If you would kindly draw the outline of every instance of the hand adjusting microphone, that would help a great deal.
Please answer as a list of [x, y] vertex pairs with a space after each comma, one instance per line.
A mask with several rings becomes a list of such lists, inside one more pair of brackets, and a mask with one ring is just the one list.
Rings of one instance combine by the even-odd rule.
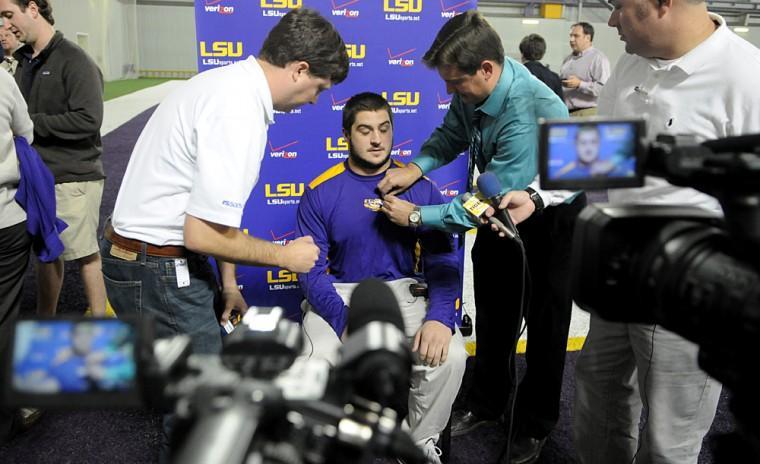
[[504, 232], [508, 238], [520, 241], [519, 233], [510, 216], [506, 209], [500, 209], [499, 206], [502, 198], [501, 193], [501, 184], [497, 176], [491, 172], [485, 172], [478, 177], [477, 182], [478, 188], [482, 195], [488, 199], [488, 201], [495, 210], [493, 217], [503, 224], [504, 228], [499, 227], [500, 231]]
[[[465, 192], [462, 197], [462, 202], [464, 209], [477, 218], [484, 218], [485, 211], [487, 210], [490, 205], [482, 201], [469, 192]], [[490, 224], [496, 225], [500, 232], [503, 232], [505, 235], [510, 236], [510, 230], [498, 219], [493, 216], [486, 218]]]

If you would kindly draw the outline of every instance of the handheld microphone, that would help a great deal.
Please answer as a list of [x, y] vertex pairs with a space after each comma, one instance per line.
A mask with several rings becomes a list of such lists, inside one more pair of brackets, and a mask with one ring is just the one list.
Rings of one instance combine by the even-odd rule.
[[495, 211], [493, 216], [501, 222], [505, 227], [505, 234], [511, 239], [520, 241], [519, 233], [510, 216], [506, 210], [498, 208], [501, 200], [501, 184], [497, 176], [491, 172], [485, 172], [478, 177], [477, 184], [479, 190], [488, 200]]
[[[465, 192], [462, 197], [462, 202], [464, 209], [477, 218], [481, 218], [490, 205], [480, 200], [469, 192]], [[489, 223], [496, 225], [500, 232], [504, 233], [505, 235], [510, 236], [510, 230], [498, 219], [493, 216], [487, 218]]]

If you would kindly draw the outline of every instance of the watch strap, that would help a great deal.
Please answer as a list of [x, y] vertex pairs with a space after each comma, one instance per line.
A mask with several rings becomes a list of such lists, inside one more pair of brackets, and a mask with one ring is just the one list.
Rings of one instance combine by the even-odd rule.
[[525, 190], [529, 195], [535, 206], [535, 211], [542, 211], [545, 207], [543, 200], [536, 190], [528, 186]]

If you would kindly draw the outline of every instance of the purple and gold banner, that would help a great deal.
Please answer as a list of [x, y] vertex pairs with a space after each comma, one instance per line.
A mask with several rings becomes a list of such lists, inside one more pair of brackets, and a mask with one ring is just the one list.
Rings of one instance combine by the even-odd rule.
[[[309, 182], [324, 170], [348, 157], [348, 146], [341, 129], [341, 112], [346, 101], [357, 92], [372, 91], [384, 95], [391, 105], [394, 115], [394, 138], [393, 157], [405, 163], [412, 159], [433, 129], [441, 123], [451, 99], [436, 71], [425, 68], [421, 60], [441, 26], [450, 18], [476, 6], [476, 0], [196, 0], [196, 22], [198, 45], [199, 72], [257, 55], [267, 33], [292, 8], [309, 7], [317, 10], [334, 24], [347, 44], [351, 67], [347, 80], [322, 94], [317, 104], [274, 115], [276, 123], [270, 127], [268, 145], [259, 180], [245, 208], [242, 227], [251, 235], [283, 244], [294, 238], [296, 212], [300, 197]], [[296, 275], [284, 269], [240, 267], [237, 276], [249, 305], [281, 305], [292, 315], [298, 314], [301, 297]], [[454, 197], [465, 190], [467, 162], [463, 155], [458, 160], [430, 174], [445, 197]]]

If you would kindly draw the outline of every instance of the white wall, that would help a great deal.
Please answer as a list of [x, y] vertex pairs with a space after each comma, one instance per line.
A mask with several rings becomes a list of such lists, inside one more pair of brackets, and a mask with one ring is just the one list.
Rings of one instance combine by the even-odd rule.
[[[192, 2], [185, 0], [55, 0], [53, 4], [57, 27], [71, 40], [76, 41], [76, 32], [89, 34], [88, 52], [101, 68], [106, 80], [134, 77], [136, 70], [165, 70], [194, 72], [197, 67], [195, 21]], [[564, 57], [569, 53], [568, 37], [570, 26], [578, 20], [576, 8], [566, 8], [563, 19], [551, 20], [541, 19], [539, 25], [523, 25], [521, 17], [505, 17], [506, 15], [517, 16], [525, 11], [520, 7], [490, 6], [486, 4], [480, 10], [501, 35], [506, 51], [510, 56], [519, 59], [518, 43], [526, 34], [537, 33], [546, 38], [548, 49], [543, 61], [556, 71]], [[595, 46], [606, 53], [613, 65], [624, 50], [615, 30], [605, 25], [610, 12], [603, 8], [584, 7], [580, 19], [594, 25], [596, 31]], [[760, 47], [760, 27], [752, 27], [749, 32], [740, 35]]]
[[83, 46], [103, 72], [105, 80], [111, 80], [131, 77], [135, 77], [139, 59], [138, 50], [134, 45], [137, 39], [135, 0], [59, 0], [52, 3], [55, 27], [63, 33], [65, 37], [77, 43], [77, 34], [87, 34], [86, 43], [82, 43]]
[[140, 70], [163, 70], [197, 72], [197, 52], [194, 7], [183, 4], [171, 5], [171, 1], [163, 5], [151, 4], [137, 4], [138, 41], [140, 60]]

